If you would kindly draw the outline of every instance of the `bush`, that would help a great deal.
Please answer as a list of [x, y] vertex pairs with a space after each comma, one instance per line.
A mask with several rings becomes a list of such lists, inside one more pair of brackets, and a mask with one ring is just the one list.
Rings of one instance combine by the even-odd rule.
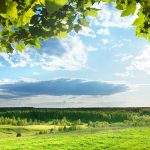
[[21, 137], [22, 136], [21, 133], [17, 133], [16, 136], [17, 137]]

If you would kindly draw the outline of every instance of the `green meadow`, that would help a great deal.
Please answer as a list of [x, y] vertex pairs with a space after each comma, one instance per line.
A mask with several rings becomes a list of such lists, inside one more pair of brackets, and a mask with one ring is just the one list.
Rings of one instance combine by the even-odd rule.
[[[84, 129], [75, 131], [65, 132], [61, 132], [46, 134], [36, 135], [35, 132], [36, 131], [40, 129], [40, 127], [36, 127], [32, 126], [26, 127], [22, 127], [23, 132], [23, 136], [21, 137], [15, 137], [15, 130], [18, 129], [13, 126], [1, 126], [0, 129], [0, 149], [3, 150], [101, 150], [105, 149], [110, 150], [149, 150], [150, 148], [150, 128], [148, 127], [141, 127], [119, 128], [106, 128]], [[46, 129], [49, 129], [48, 125]], [[42, 130], [43, 126], [41, 126]]]
[[0, 150], [106, 150], [150, 150], [150, 108], [110, 108], [104, 109], [100, 108], [84, 109], [44, 109], [26, 108], [22, 108], [18, 109], [14, 108], [15, 109], [0, 109]]

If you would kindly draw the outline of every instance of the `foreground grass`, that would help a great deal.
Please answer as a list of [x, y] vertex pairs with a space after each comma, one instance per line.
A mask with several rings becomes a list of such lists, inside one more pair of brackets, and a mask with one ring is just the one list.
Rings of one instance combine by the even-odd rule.
[[101, 150], [105, 149], [110, 150], [150, 150], [150, 128], [135, 127], [137, 128], [116, 129], [109, 129], [105, 130], [97, 129], [88, 129], [76, 131], [60, 133], [51, 134], [39, 135], [29, 136], [18, 138], [10, 137], [4, 138], [0, 138], [0, 149], [5, 150]]

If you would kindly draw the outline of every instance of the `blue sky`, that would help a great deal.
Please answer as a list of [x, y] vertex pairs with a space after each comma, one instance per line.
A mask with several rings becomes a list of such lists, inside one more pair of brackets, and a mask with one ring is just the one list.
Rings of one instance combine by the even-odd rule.
[[93, 7], [101, 8], [98, 19], [90, 18], [89, 19], [91, 23], [90, 27], [85, 28], [77, 34], [74, 31], [69, 34], [68, 38], [59, 40], [55, 39], [51, 39], [42, 43], [42, 47], [40, 49], [36, 49], [27, 47], [23, 53], [15, 52], [9, 55], [4, 53], [0, 53], [0, 106], [24, 106], [47, 107], [109, 107], [150, 106], [150, 43], [144, 39], [135, 37], [135, 28], [131, 25], [137, 14], [124, 18], [120, 18], [120, 12], [108, 5], [100, 5], [96, 5]]

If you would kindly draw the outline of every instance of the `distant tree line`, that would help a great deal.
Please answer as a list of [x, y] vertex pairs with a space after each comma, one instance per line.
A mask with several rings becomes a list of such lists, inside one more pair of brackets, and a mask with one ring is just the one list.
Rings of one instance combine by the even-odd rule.
[[50, 122], [54, 124], [63, 124], [64, 126], [63, 122], [77, 122], [84, 123], [93, 124], [90, 122], [105, 122], [109, 123], [130, 122], [134, 123], [138, 122], [142, 124], [143, 123], [147, 125], [149, 124], [150, 126], [150, 108], [96, 108], [70, 109], [50, 109], [24, 108], [1, 108], [0, 111], [0, 124], [24, 125], [33, 124], [49, 123]]

